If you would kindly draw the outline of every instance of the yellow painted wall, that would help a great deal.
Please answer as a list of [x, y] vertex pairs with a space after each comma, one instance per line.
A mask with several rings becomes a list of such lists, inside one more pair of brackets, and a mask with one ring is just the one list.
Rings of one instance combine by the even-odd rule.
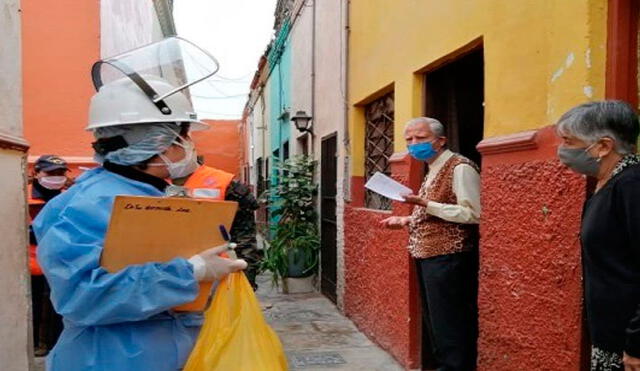
[[351, 0], [350, 15], [349, 81], [350, 125], [352, 136], [352, 175], [364, 176], [364, 118], [361, 106], [392, 85], [395, 92], [395, 151], [404, 151], [406, 145], [402, 135], [404, 122], [423, 113], [422, 73], [451, 53], [479, 38], [483, 39], [485, 62], [485, 138], [546, 126], [554, 123], [562, 113], [578, 103], [604, 97], [606, 34], [606, 0]]

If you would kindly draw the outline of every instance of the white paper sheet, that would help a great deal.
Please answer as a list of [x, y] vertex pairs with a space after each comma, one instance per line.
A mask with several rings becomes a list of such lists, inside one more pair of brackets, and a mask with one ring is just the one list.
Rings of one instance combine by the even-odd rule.
[[413, 191], [409, 188], [380, 172], [376, 172], [368, 181], [365, 185], [366, 188], [383, 196], [393, 200], [404, 201], [402, 195], [413, 194]]

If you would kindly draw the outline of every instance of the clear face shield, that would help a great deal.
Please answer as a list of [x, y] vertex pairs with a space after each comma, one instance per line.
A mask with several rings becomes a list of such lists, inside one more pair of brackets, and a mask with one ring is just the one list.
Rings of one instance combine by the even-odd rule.
[[[119, 55], [101, 60], [95, 63], [92, 68], [92, 76], [94, 87], [98, 90], [105, 84], [127, 77], [139, 87], [163, 115], [171, 115], [172, 109], [165, 99], [181, 91], [189, 99], [189, 87], [214, 75], [219, 70], [219, 63], [212, 55], [196, 45], [179, 37], [170, 37], [160, 41], [132, 50]], [[154, 80], [166, 81], [171, 88], [160, 91], [152, 85]]]

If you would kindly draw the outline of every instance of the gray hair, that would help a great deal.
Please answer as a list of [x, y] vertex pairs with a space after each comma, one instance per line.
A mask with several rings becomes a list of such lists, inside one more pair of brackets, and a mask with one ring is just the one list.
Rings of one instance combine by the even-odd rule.
[[615, 152], [624, 155], [634, 152], [640, 129], [637, 115], [631, 106], [625, 102], [617, 100], [607, 100], [584, 103], [571, 109], [560, 118], [557, 124], [558, 133], [575, 137], [590, 145], [605, 137], [612, 138], [615, 142]]
[[405, 130], [408, 128], [417, 124], [425, 124], [429, 125], [430, 129], [436, 137], [445, 137], [445, 130], [444, 126], [441, 122], [436, 119], [428, 117], [418, 117], [410, 120], [405, 124]]

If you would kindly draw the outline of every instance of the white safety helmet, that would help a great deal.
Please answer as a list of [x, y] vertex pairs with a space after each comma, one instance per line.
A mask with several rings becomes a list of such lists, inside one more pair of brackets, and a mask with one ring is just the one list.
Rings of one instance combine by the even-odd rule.
[[91, 99], [87, 130], [122, 125], [157, 123], [191, 123], [191, 130], [201, 130], [210, 127], [198, 119], [191, 103], [186, 94], [189, 87], [214, 75], [219, 70], [219, 64], [213, 56], [193, 43], [179, 37], [174, 36], [126, 52], [118, 55], [97, 61], [93, 66], [91, 73], [94, 86], [98, 92]]
[[[141, 88], [127, 76], [104, 85], [100, 87], [99, 91], [91, 98], [87, 130], [93, 130], [97, 128], [130, 124], [138, 124], [162, 122], [191, 123], [191, 130], [201, 130], [208, 129], [208, 125], [198, 119], [191, 103], [183, 93], [178, 91], [161, 100], [168, 107], [164, 111], [153, 102]], [[158, 94], [162, 95], [174, 89], [172, 85], [163, 79], [155, 76], [144, 76], [144, 80]]]

